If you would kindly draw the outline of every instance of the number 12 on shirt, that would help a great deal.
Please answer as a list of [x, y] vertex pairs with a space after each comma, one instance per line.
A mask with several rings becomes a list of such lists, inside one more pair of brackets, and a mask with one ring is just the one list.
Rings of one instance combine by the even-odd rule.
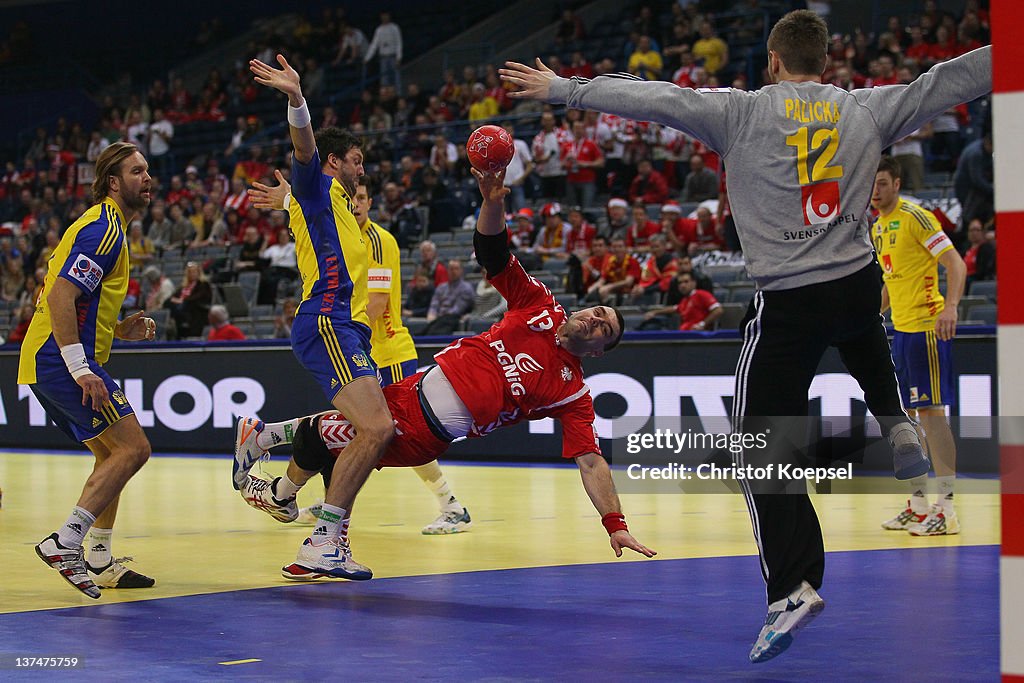
[[[811, 135], [808, 126], [802, 126], [795, 133], [786, 137], [787, 146], [795, 147], [797, 151], [797, 168], [800, 185], [841, 178], [844, 172], [841, 165], [829, 166], [837, 151], [839, 142], [839, 134], [837, 129], [818, 129]], [[822, 150], [811, 168], [809, 162], [809, 157], [811, 150], [817, 151]]]

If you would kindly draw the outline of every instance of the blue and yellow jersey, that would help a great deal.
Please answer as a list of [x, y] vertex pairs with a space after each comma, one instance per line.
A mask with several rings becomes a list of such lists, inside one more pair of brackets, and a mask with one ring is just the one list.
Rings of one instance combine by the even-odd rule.
[[76, 285], [83, 292], [76, 301], [79, 336], [87, 357], [102, 365], [108, 359], [120, 310], [126, 296], [130, 269], [124, 217], [117, 205], [109, 198], [88, 210], [67, 230], [48, 261], [48, 269], [32, 320], [21, 348], [18, 382], [22, 384], [37, 383], [37, 370], [66, 367], [52, 333], [50, 313], [46, 297], [59, 277]]
[[368, 261], [368, 289], [370, 293], [379, 292], [388, 294], [388, 302], [381, 317], [371, 324], [372, 335], [371, 339], [372, 357], [379, 368], [417, 359], [417, 353], [411, 336], [401, 319], [402, 296], [401, 285], [400, 251], [396, 240], [390, 233], [367, 219], [362, 228], [362, 235], [367, 245]]
[[358, 224], [351, 210], [351, 198], [338, 181], [322, 173], [319, 153], [315, 151], [308, 165], [292, 160], [292, 201], [289, 207], [289, 226], [295, 238], [297, 260], [303, 287], [302, 299], [296, 314], [323, 315], [337, 319], [350, 320], [367, 325], [366, 250]]
[[872, 229], [873, 243], [884, 272], [884, 277], [892, 310], [893, 324], [896, 330], [910, 333], [934, 330], [935, 320], [944, 307], [944, 298], [940, 292], [937, 266], [939, 256], [953, 247], [934, 214], [918, 205], [900, 199], [892, 213], [879, 216]]

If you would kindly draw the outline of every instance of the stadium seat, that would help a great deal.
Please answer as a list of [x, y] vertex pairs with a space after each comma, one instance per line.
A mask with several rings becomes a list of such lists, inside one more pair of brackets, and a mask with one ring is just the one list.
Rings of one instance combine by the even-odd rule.
[[735, 266], [713, 266], [705, 269], [704, 272], [709, 277], [716, 286], [723, 285], [737, 281], [738, 277], [744, 272], [743, 269]]
[[735, 283], [729, 286], [729, 302], [741, 304], [745, 307], [750, 301], [756, 289], [754, 285], [745, 282], [743, 283]]
[[986, 325], [996, 325], [996, 320], [997, 308], [995, 304], [983, 304], [971, 308], [970, 311], [971, 320], [979, 321]]
[[575, 310], [578, 304], [578, 299], [576, 294], [565, 293], [567, 294], [559, 294], [555, 296], [556, 302], [564, 308], [568, 312]]
[[568, 270], [568, 265], [566, 261], [559, 258], [552, 257], [544, 261], [543, 267], [544, 271], [551, 273], [560, 274], [564, 273]]
[[997, 285], [996, 281], [975, 281], [970, 285], [969, 294], [973, 297], [984, 297], [989, 301], [994, 303], [997, 302]]
[[258, 297], [261, 276], [259, 272], [255, 271], [246, 271], [239, 274], [237, 283], [241, 291], [248, 308], [255, 305]]
[[746, 313], [748, 306], [740, 303], [722, 303], [723, 312], [722, 316], [718, 319], [716, 329], [723, 330], [737, 330]]
[[497, 321], [495, 318], [485, 317], [471, 316], [464, 321], [463, 326], [464, 330], [474, 334], [478, 334], [486, 331]]
[[249, 313], [249, 305], [242, 288], [239, 283], [225, 283], [220, 286], [221, 295], [229, 316], [235, 319], [248, 317]]

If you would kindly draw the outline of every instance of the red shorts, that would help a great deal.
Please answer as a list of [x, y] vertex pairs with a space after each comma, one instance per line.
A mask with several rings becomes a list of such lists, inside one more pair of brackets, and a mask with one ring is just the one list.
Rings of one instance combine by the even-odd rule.
[[[447, 450], [449, 443], [436, 437], [428, 426], [419, 402], [417, 384], [423, 373], [418, 373], [384, 388], [383, 392], [395, 423], [395, 435], [376, 467], [413, 467], [426, 464], [435, 460]], [[339, 412], [326, 414], [321, 420], [321, 433], [331, 453], [337, 458], [354, 435], [351, 425]]]

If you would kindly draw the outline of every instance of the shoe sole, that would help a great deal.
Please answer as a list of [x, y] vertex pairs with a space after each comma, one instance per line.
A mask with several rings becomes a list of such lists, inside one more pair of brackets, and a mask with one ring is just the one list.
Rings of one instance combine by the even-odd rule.
[[762, 663], [771, 660], [786, 651], [793, 643], [795, 634], [800, 630], [805, 627], [817, 616], [825, 609], [825, 603], [822, 599], [810, 605], [806, 614], [799, 620], [785, 633], [780, 635], [773, 641], [771, 646], [762, 652], [755, 658], [750, 659], [751, 663]]
[[908, 531], [909, 535], [916, 537], [927, 537], [949, 535], [957, 535], [961, 532], [958, 529], [954, 531], [946, 531], [931, 533], [916, 533]]
[[[81, 588], [75, 584], [59, 570], [57, 570], [59, 575], [66, 581], [66, 583], [79, 592], [93, 599], [98, 599], [101, 597], [101, 593], [98, 587], [94, 584], [92, 588], [95, 589], [95, 594], [88, 588]], [[34, 549], [39, 558], [50, 568], [56, 570], [57, 568], [53, 566], [37, 545]]]
[[904, 481], [928, 474], [931, 468], [931, 462], [926, 457], [918, 462], [898, 470], [894, 470], [894, 476], [897, 480]]
[[[251, 433], [260, 424], [259, 420], [251, 425], [248, 420], [244, 421], [240, 419], [236, 425], [236, 436], [232, 477], [232, 484], [235, 490], [240, 491], [245, 482], [245, 477], [256, 463], [258, 457], [246, 464], [244, 455], [240, 453], [240, 446]], [[241, 477], [241, 483], [238, 482]]]
[[308, 582], [322, 579], [331, 580], [340, 580], [363, 581], [372, 579], [372, 572], [367, 575], [361, 574], [339, 575], [325, 572], [321, 572], [296, 563], [281, 568], [281, 573], [284, 578], [296, 582]]

